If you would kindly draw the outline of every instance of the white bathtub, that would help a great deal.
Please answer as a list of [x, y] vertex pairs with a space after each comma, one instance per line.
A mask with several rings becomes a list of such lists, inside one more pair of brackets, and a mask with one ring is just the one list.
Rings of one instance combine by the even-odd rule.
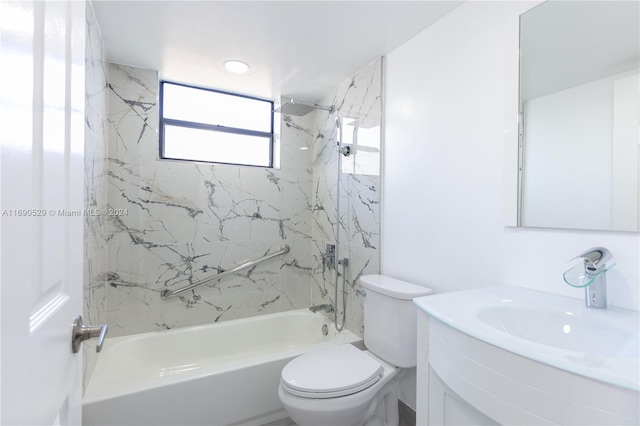
[[[337, 333], [332, 322], [320, 314], [314, 314], [307, 310], [298, 310], [213, 324], [106, 339], [83, 399], [83, 425], [259, 425], [287, 416], [277, 396], [281, 370], [288, 361], [301, 354], [315, 349], [345, 343], [359, 343], [362, 339], [347, 330]], [[323, 334], [322, 325], [328, 325], [328, 336]]]

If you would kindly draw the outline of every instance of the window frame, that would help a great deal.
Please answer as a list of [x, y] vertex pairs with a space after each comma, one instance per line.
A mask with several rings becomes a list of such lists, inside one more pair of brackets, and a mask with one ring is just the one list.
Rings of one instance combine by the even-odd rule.
[[[196, 162], [254, 167], [267, 168], [274, 168], [274, 153], [275, 147], [274, 124], [274, 101], [272, 100], [215, 89], [207, 88], [164, 80], [160, 81], [159, 96], [159, 159], [164, 160]], [[170, 84], [184, 87], [238, 97], [262, 102], [266, 102], [270, 104], [270, 132], [259, 131], [247, 129], [210, 124], [206, 123], [183, 120], [172, 119], [164, 117], [164, 84]], [[268, 165], [263, 165], [239, 163], [232, 163], [199, 159], [191, 159], [166, 157], [164, 153], [165, 147], [165, 125], [201, 130], [268, 138], [269, 148], [269, 158]]]

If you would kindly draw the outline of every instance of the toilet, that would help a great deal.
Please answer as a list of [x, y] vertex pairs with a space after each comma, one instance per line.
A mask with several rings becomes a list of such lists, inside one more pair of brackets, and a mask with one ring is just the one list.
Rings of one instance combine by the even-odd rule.
[[365, 289], [364, 308], [364, 342], [367, 349], [363, 351], [349, 344], [340, 345], [304, 354], [292, 360], [283, 368], [278, 393], [280, 400], [293, 421], [300, 426], [313, 425], [389, 425], [398, 425], [398, 400], [396, 379], [404, 368], [410, 368], [416, 365], [417, 316], [416, 307], [412, 302], [413, 298], [430, 294], [431, 289], [381, 275], [367, 275], [360, 278], [360, 284]]

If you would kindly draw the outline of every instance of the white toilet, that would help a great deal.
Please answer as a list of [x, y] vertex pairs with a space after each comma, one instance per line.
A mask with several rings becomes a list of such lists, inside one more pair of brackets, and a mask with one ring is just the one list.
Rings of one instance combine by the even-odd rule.
[[364, 342], [368, 350], [362, 351], [349, 344], [341, 345], [304, 354], [289, 362], [282, 371], [278, 393], [281, 401], [292, 420], [301, 426], [312, 425], [398, 425], [397, 385], [394, 379], [403, 368], [416, 366], [417, 312], [411, 299], [432, 293], [431, 289], [380, 275], [369, 275], [360, 277], [360, 282], [366, 293], [364, 301]]

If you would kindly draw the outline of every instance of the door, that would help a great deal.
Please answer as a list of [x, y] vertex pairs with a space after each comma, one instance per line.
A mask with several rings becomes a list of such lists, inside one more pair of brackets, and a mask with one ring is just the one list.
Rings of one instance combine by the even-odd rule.
[[4, 425], [37, 424], [81, 424], [81, 353], [71, 353], [71, 335], [74, 316], [82, 313], [84, 160], [84, 73], [85, 3], [78, 1], [42, 2], [0, 0], [0, 67], [1, 215], [1, 341], [1, 390], [0, 423]]

